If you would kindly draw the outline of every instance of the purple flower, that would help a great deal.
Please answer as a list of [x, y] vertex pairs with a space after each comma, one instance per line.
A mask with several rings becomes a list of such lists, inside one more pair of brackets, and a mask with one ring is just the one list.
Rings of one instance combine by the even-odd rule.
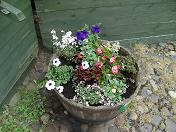
[[97, 25], [91, 27], [91, 31], [94, 33], [99, 33], [100, 31], [100, 27]]
[[89, 34], [90, 33], [86, 30], [81, 30], [83, 31], [78, 31], [76, 34], [77, 40], [80, 41], [78, 40], [83, 40], [87, 38]]

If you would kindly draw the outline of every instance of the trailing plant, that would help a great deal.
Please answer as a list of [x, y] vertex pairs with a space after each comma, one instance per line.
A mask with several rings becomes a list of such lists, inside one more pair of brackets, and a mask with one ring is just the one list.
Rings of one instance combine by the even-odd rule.
[[29, 125], [33, 122], [35, 122], [39, 120], [44, 111], [44, 104], [45, 98], [41, 96], [37, 90], [24, 90], [19, 92], [20, 94], [21, 99], [15, 104], [16, 105], [11, 107], [7, 106], [4, 106], [4, 108], [1, 114], [0, 115], [0, 131], [3, 132], [30, 132], [30, 128]]

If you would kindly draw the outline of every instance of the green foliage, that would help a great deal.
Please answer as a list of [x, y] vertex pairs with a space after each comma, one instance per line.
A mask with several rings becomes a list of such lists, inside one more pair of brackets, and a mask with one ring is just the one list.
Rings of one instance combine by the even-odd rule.
[[79, 103], [79, 102], [83, 102], [81, 103], [86, 104], [87, 101], [88, 103], [93, 105], [94, 104], [98, 104], [101, 98], [100, 97], [98, 93], [97, 94], [98, 90], [96, 90], [82, 84], [78, 84], [75, 89], [75, 93], [76, 91], [79, 96], [77, 100], [74, 100]]
[[3, 132], [30, 132], [29, 128], [22, 123], [20, 118], [18, 118], [18, 116], [10, 110], [8, 106], [5, 106], [4, 110], [1, 117], [0, 118], [0, 131]]
[[44, 103], [44, 99], [39, 93], [39, 91], [33, 90], [23, 90], [25, 91], [20, 91], [22, 96], [21, 95], [21, 100], [14, 106], [13, 110], [17, 113], [18, 113], [21, 118], [26, 120], [33, 121], [37, 120], [43, 113], [44, 111], [44, 106], [43, 101]]
[[76, 53], [76, 48], [69, 46], [67, 47], [66, 47], [62, 49], [60, 49], [60, 55], [64, 57], [69, 60], [73, 59]]
[[101, 89], [104, 89], [104, 95], [110, 98], [111, 98], [112, 102], [114, 102], [114, 103], [120, 100], [121, 99], [121, 95], [127, 87], [127, 86], [124, 82], [124, 81], [117, 79], [113, 78], [115, 79], [108, 79], [108, 83], [101, 83], [101, 85], [99, 85], [103, 88]]
[[21, 100], [19, 100], [15, 106], [11, 107], [5, 106], [3, 111], [0, 116], [0, 132], [30, 132], [30, 126], [29, 128], [30, 123], [37, 121], [38, 121], [38, 118], [43, 114], [44, 110], [44, 98], [40, 96], [38, 91], [34, 90], [25, 90], [20, 92], [21, 96]]
[[51, 80], [50, 79], [56, 82], [57, 87], [58, 86], [62, 84], [66, 84], [72, 77], [73, 71], [73, 67], [71, 66], [64, 65], [62, 66], [57, 66], [59, 67], [53, 66], [49, 69], [49, 70], [46, 75], [47, 80]]
[[130, 73], [136, 73], [137, 71], [136, 66], [135, 68], [136, 62], [133, 57], [129, 56], [127, 56], [123, 58], [122, 61], [124, 65], [124, 70], [129, 72]]

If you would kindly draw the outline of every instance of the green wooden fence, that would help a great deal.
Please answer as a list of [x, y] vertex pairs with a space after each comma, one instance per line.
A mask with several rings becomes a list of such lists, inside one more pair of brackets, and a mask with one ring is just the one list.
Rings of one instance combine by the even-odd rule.
[[44, 43], [47, 47], [51, 47], [51, 37], [49, 33], [52, 28], [59, 30], [63, 29], [66, 30], [70, 29], [74, 31], [75, 30], [81, 27], [85, 24], [91, 24], [102, 23], [103, 33], [102, 35], [103, 39], [114, 40], [123, 40], [123, 43], [127, 43], [139, 40], [146, 41], [176, 40], [176, 0], [62, 0], [64, 1], [58, 0], [52, 0], [48, 1], [44, 0], [35, 0], [38, 15], [41, 17], [41, 21], [40, 25]]
[[33, 22], [32, 15], [32, 10], [31, 5], [29, 0], [5, 0], [5, 1], [19, 9], [23, 12], [26, 18], [26, 19], [20, 22], [17, 20], [16, 16], [11, 13], [7, 15], [2, 14], [0, 11], [0, 63], [0, 104], [1, 104], [20, 76], [24, 71], [31, 61], [34, 55], [36, 55], [37, 51], [37, 40]]

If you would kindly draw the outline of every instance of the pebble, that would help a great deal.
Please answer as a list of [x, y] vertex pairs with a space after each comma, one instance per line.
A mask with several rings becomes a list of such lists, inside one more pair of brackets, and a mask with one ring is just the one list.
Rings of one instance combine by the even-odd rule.
[[176, 103], [172, 104], [172, 109], [174, 114], [176, 114]]
[[142, 90], [141, 95], [144, 99], [145, 98], [151, 94], [152, 93], [151, 89], [150, 91], [148, 87], [144, 87]]
[[159, 97], [157, 95], [153, 94], [151, 96], [151, 101], [154, 103], [158, 103]]
[[129, 118], [132, 120], [137, 120], [138, 119], [138, 115], [133, 111], [131, 112], [130, 113]]
[[166, 130], [165, 128], [166, 132], [176, 132], [176, 124], [170, 119], [168, 119], [164, 122], [166, 122]]
[[148, 108], [144, 103], [140, 103], [138, 107], [137, 107], [139, 112], [142, 113], [140, 114], [146, 113], [150, 110]]
[[64, 111], [64, 114], [67, 115], [68, 115], [68, 113], [65, 109]]
[[169, 108], [163, 107], [161, 110], [162, 114], [166, 116], [171, 116], [171, 114], [169, 110], [167, 109]]
[[156, 85], [155, 81], [152, 79], [149, 81], [154, 91], [158, 90], [158, 85]]
[[160, 123], [162, 119], [160, 116], [156, 115], [155, 114], [152, 118], [151, 123], [155, 125], [155, 127], [159, 127], [158, 126]]
[[150, 124], [145, 123], [144, 125], [139, 128], [141, 132], [151, 132], [152, 130], [152, 125]]
[[169, 91], [168, 93], [172, 98], [176, 98], [176, 91]]
[[50, 116], [48, 113], [46, 113], [42, 115], [40, 119], [41, 119], [42, 123], [45, 125], [49, 122]]
[[168, 107], [170, 106], [170, 103], [167, 99], [163, 98], [162, 98], [160, 102], [161, 104], [162, 105]]

